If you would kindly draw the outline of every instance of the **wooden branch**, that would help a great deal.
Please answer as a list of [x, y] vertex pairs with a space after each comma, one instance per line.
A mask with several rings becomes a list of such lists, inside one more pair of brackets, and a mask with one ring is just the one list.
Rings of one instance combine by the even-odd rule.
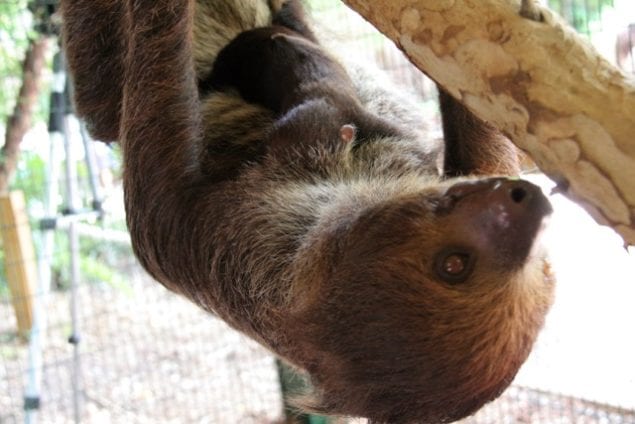
[[39, 38], [31, 42], [27, 50], [23, 64], [23, 70], [22, 85], [19, 91], [13, 114], [8, 119], [5, 136], [5, 143], [1, 150], [0, 173], [0, 193], [8, 193], [9, 183], [17, 166], [19, 151], [19, 146], [24, 136], [30, 127], [39, 89], [42, 72], [44, 68], [47, 49], [49, 43], [47, 38]]
[[611, 226], [630, 244], [635, 244], [635, 82], [599, 56], [592, 47], [549, 10], [541, 8], [542, 20], [536, 21], [520, 17], [520, 3], [507, 0], [343, 0], [397, 44], [420, 69], [460, 100], [478, 116], [496, 126], [531, 156], [542, 170], [558, 183], [568, 196], [580, 202], [598, 222]]

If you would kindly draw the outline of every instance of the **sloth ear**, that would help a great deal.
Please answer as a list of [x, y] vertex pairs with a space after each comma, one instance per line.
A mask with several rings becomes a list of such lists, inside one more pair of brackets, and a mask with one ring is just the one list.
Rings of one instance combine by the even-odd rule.
[[356, 130], [354, 126], [350, 124], [346, 124], [341, 127], [339, 131], [340, 135], [340, 139], [345, 143], [349, 143], [354, 139]]

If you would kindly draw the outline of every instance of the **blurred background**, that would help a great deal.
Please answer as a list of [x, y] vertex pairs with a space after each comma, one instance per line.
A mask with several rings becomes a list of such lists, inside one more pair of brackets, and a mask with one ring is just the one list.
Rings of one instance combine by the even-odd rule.
[[[157, 284], [142, 271], [132, 255], [123, 212], [120, 154], [116, 146], [93, 142], [73, 115], [63, 61], [59, 54], [59, 18], [54, 0], [0, 0], [0, 131], [5, 137], [0, 155], [0, 403], [0, 423], [121, 423], [343, 423], [347, 420], [293, 414], [285, 406], [285, 394], [304, 383], [278, 363], [266, 350]], [[594, 223], [580, 208], [558, 195], [551, 195], [556, 210], [546, 235], [558, 281], [556, 302], [533, 352], [508, 391], [465, 423], [635, 423], [635, 252], [624, 248], [615, 233]], [[417, 72], [391, 43], [337, 0], [310, 0], [308, 6], [327, 43], [358, 65], [381, 69], [399, 92], [411, 96], [424, 113], [431, 138], [441, 136], [434, 84]], [[594, 44], [604, 57], [635, 78], [635, 3], [631, 0], [550, 0], [547, 4]], [[526, 176], [549, 191], [551, 183], [537, 172]]]

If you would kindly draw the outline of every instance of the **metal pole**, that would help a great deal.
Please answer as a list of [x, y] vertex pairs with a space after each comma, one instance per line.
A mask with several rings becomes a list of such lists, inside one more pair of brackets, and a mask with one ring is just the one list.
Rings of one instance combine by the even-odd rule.
[[[71, 334], [68, 340], [73, 346], [73, 356], [72, 379], [74, 423], [78, 424], [81, 420], [82, 387], [81, 376], [81, 361], [79, 345], [80, 341], [79, 305], [78, 291], [80, 279], [79, 237], [77, 229], [77, 223], [75, 219], [71, 219], [67, 229], [69, 244], [70, 264], [71, 268], [70, 279], [70, 298]], [[64, 127], [65, 174], [66, 190], [66, 211], [71, 217], [79, 211], [80, 206], [77, 200], [78, 187], [77, 186], [76, 151], [73, 145], [68, 123], [72, 116], [72, 110], [66, 107], [68, 100], [68, 80], [66, 80], [64, 96], [60, 99], [61, 107], [64, 112]]]
[[[34, 301], [34, 308], [33, 325], [29, 340], [27, 373], [24, 397], [25, 424], [34, 424], [38, 422], [38, 414], [40, 407], [43, 366], [42, 352], [45, 346], [45, 336], [47, 329], [47, 313], [46, 300], [50, 292], [51, 280], [51, 260], [54, 249], [54, 227], [40, 225], [43, 232], [42, 253], [38, 260], [38, 287]], [[57, 108], [56, 95], [52, 94], [51, 98], [49, 124], [49, 150], [47, 191], [45, 201], [45, 218], [42, 222], [51, 222], [50, 218], [55, 216], [57, 212], [57, 201], [59, 189], [59, 160], [56, 147], [62, 142], [62, 136], [63, 116]], [[57, 55], [54, 59], [54, 76], [51, 93], [63, 94], [64, 89], [64, 75], [59, 63], [59, 58]]]
[[98, 174], [97, 176], [98, 168], [96, 162], [94, 146], [94, 142], [89, 135], [84, 123], [82, 121], [80, 128], [84, 150], [86, 163], [88, 172], [91, 191], [93, 198], [92, 205], [92, 209], [98, 212], [101, 218], [103, 214], [102, 203], [103, 199], [98, 180]]
[[[73, 119], [69, 98], [69, 82], [66, 80], [62, 54], [58, 53], [54, 58], [54, 69], [55, 79], [51, 96], [51, 108], [49, 124], [50, 142], [50, 159], [48, 188], [46, 208], [47, 215], [41, 222], [40, 226], [44, 233], [43, 248], [44, 253], [39, 262], [40, 285], [39, 298], [50, 292], [51, 274], [51, 259], [54, 249], [54, 230], [61, 225], [66, 228], [69, 242], [70, 268], [70, 295], [69, 304], [71, 323], [71, 333], [67, 341], [73, 345], [73, 355], [71, 369], [71, 382], [73, 401], [73, 423], [81, 423], [83, 394], [81, 372], [79, 303], [80, 265], [80, 253], [78, 220], [88, 215], [80, 210], [81, 206], [78, 197], [77, 174], [77, 146], [73, 142], [69, 128], [69, 121]], [[36, 298], [32, 336], [30, 340], [26, 387], [24, 400], [25, 424], [37, 424], [37, 413], [39, 409], [43, 363], [42, 359], [43, 341], [42, 336], [46, 328], [46, 309], [42, 300]], [[59, 145], [64, 145], [65, 161], [65, 207], [64, 216], [58, 216], [56, 199], [59, 191], [59, 159], [57, 155]], [[91, 187], [94, 198], [93, 203], [94, 210], [101, 216], [101, 199], [96, 178], [93, 176], [95, 168], [91, 145], [85, 144], [85, 159], [91, 175]]]

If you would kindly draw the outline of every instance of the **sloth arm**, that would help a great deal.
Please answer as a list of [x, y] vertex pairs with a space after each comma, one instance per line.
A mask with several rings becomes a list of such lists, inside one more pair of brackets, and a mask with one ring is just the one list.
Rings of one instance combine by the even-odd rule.
[[130, 27], [128, 45], [128, 62], [125, 69], [126, 81], [132, 81], [124, 87], [121, 141], [125, 164], [124, 171], [124, 188], [127, 195], [126, 208], [128, 224], [137, 254], [143, 265], [160, 281], [169, 286], [191, 285], [207, 273], [206, 259], [209, 252], [197, 240], [205, 240], [206, 221], [214, 218], [208, 211], [214, 207], [208, 201], [209, 187], [202, 178], [198, 161], [201, 132], [200, 104], [198, 98], [196, 77], [192, 63], [192, 41], [191, 32], [194, 2], [186, 0], [129, 0]]
[[445, 91], [439, 86], [439, 101], [444, 137], [444, 176], [451, 177], [469, 175], [518, 175], [520, 171], [518, 151], [511, 141], [499, 131], [489, 124], [477, 117], [462, 104]]
[[196, 276], [207, 275], [205, 248], [197, 240], [205, 239], [207, 212], [213, 208], [207, 196], [211, 190], [202, 177], [199, 164], [199, 151], [201, 132], [200, 107], [192, 58], [191, 31], [194, 2], [187, 0], [123, 0], [119, 1], [63, 0], [62, 5], [65, 29], [65, 47], [76, 83], [75, 98], [79, 115], [88, 121], [93, 136], [106, 139], [119, 138], [124, 160], [124, 183], [126, 214], [135, 252], [143, 265], [157, 279], [173, 290], [196, 281]]
[[69, 66], [73, 71], [75, 104], [79, 116], [83, 117], [92, 136], [103, 141], [115, 141], [118, 137], [123, 86], [124, 62], [126, 38], [125, 33], [126, 23], [125, 2], [121, 0], [67, 0], [61, 2], [61, 8], [64, 19], [63, 39]]

